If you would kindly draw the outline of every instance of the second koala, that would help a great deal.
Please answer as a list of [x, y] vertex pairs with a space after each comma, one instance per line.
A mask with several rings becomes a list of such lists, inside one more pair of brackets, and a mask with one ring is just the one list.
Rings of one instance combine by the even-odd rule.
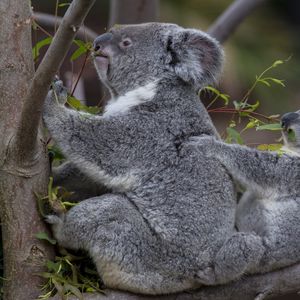
[[296, 263], [300, 261], [300, 138], [300, 111], [285, 114], [282, 118], [282, 130], [285, 154], [281, 154], [269, 152], [263, 152], [243, 146], [226, 144], [209, 137], [193, 138], [191, 143], [204, 155], [219, 159], [236, 181], [242, 185], [246, 190], [239, 203], [236, 216], [238, 230], [248, 232], [254, 232], [263, 238], [265, 252], [258, 266], [249, 271], [253, 273], [266, 272]]
[[[257, 265], [264, 252], [261, 238], [251, 233], [238, 233], [235, 229], [236, 193], [232, 179], [218, 159], [206, 157], [185, 143], [191, 137], [204, 134], [217, 137], [216, 131], [197, 94], [198, 90], [208, 84], [213, 83], [220, 73], [222, 62], [222, 50], [216, 41], [203, 32], [192, 29], [185, 29], [173, 24], [148, 23], [139, 25], [116, 26], [95, 40], [95, 65], [100, 78], [110, 91], [112, 98], [106, 107], [102, 116], [84, 114], [68, 109], [56, 101], [54, 92], [50, 92], [46, 100], [44, 112], [44, 122], [65, 156], [83, 173], [97, 183], [106, 185], [113, 193], [82, 201], [65, 215], [48, 217], [48, 222], [52, 223], [53, 232], [60, 245], [72, 249], [85, 249], [93, 259], [104, 282], [109, 287], [149, 294], [170, 293], [198, 287], [203, 284], [217, 284], [234, 280]], [[54, 89], [59, 95], [59, 100], [65, 103], [66, 97], [61, 82], [57, 82]]]

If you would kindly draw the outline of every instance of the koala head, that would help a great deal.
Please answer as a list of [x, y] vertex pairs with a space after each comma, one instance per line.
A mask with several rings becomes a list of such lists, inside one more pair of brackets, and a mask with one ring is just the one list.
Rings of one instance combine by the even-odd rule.
[[282, 116], [281, 121], [282, 129], [282, 133], [285, 145], [289, 148], [295, 150], [300, 153], [300, 109], [299, 111], [287, 113]]
[[137, 25], [115, 25], [112, 29], [96, 38], [94, 42], [94, 59], [97, 72], [101, 80], [109, 89], [113, 95], [119, 95], [155, 80], [163, 78], [176, 79], [178, 78], [192, 87], [197, 90], [208, 84], [213, 83], [217, 78], [221, 70], [223, 55], [221, 48], [216, 40], [201, 31], [193, 29], [185, 29], [174, 24], [154, 23], [146, 23]]

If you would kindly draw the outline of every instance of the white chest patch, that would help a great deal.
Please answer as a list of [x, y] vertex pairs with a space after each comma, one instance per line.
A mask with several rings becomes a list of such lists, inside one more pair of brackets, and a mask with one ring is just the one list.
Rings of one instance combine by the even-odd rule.
[[107, 117], [119, 115], [123, 114], [129, 111], [133, 107], [138, 105], [152, 100], [155, 95], [156, 91], [157, 82], [154, 81], [128, 92], [125, 94], [117, 98], [111, 99], [105, 108], [103, 115], [103, 117]]

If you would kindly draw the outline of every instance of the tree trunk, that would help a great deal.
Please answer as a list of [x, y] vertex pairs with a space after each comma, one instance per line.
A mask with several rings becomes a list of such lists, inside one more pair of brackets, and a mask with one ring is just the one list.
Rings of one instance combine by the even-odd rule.
[[31, 48], [31, 19], [30, 2], [26, 0], [1, 0], [0, 5], [0, 54], [0, 130], [1, 134], [0, 143], [0, 199], [4, 262], [4, 300], [10, 300], [35, 299], [39, 293], [39, 288], [42, 282], [41, 278], [37, 274], [42, 271], [45, 260], [53, 255], [51, 247], [36, 239], [34, 234], [47, 231], [44, 224], [38, 215], [36, 207], [36, 198], [34, 193], [45, 196], [47, 190], [48, 174], [48, 157], [40, 134], [36, 148], [28, 159], [23, 160], [22, 149], [15, 149], [14, 139], [25, 97], [30, 82], [33, 77], [34, 69]]

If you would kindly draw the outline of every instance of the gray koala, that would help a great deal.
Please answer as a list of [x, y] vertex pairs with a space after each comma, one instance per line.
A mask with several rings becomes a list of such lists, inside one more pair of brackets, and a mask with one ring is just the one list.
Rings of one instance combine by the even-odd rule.
[[211, 137], [193, 138], [191, 143], [199, 149], [205, 156], [219, 159], [236, 181], [240, 183], [246, 190], [239, 203], [236, 214], [238, 231], [253, 232], [262, 237], [265, 248], [265, 252], [258, 266], [249, 271], [255, 273], [266, 272], [296, 263], [300, 261], [300, 138], [300, 111], [285, 114], [282, 118], [282, 132], [286, 154], [281, 154], [269, 152], [263, 152], [243, 146], [226, 144], [216, 140]]
[[78, 169], [95, 182], [106, 185], [112, 193], [84, 200], [63, 215], [51, 215], [47, 219], [52, 225], [54, 235], [61, 246], [73, 249], [85, 249], [93, 259], [104, 282], [108, 287], [148, 294], [170, 293], [195, 288], [205, 284], [217, 284], [234, 280], [257, 265], [263, 255], [264, 249], [261, 238], [253, 233], [235, 232], [236, 193], [232, 178], [217, 159], [206, 157], [186, 142], [189, 138], [205, 134], [217, 138], [217, 133], [207, 112], [197, 96], [197, 91], [204, 86], [215, 81], [220, 72], [222, 61], [222, 50], [216, 41], [203, 32], [192, 29], [184, 29], [174, 24], [146, 23], [148, 24], [116, 26], [95, 40], [95, 66], [101, 80], [109, 89], [112, 97], [101, 116], [90, 115], [69, 109], [62, 105], [66, 100], [66, 93], [60, 81], [56, 82], [54, 90], [49, 93], [44, 106], [44, 122], [64, 154]]

